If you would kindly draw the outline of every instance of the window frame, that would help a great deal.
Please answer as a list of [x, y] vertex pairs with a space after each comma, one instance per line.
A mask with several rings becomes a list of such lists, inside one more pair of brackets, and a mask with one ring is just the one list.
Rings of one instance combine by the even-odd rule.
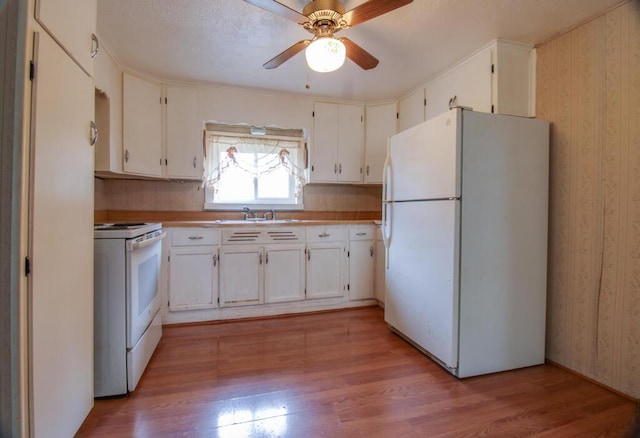
[[[291, 197], [282, 203], [282, 199], [266, 198], [259, 199], [260, 202], [242, 201], [236, 202], [214, 202], [215, 197], [214, 192], [205, 185], [205, 195], [204, 210], [211, 210], [242, 211], [243, 207], [246, 206], [254, 210], [297, 211], [304, 209], [303, 196], [303, 190], [298, 197]], [[208, 153], [211, 148], [212, 137], [217, 136], [222, 136], [234, 138], [240, 138], [244, 137], [255, 138], [262, 138], [270, 140], [283, 140], [297, 142], [298, 146], [296, 150], [298, 165], [301, 161], [306, 163], [306, 140], [304, 136], [299, 137], [295, 137], [272, 135], [248, 135], [244, 133], [234, 132], [228, 132], [217, 130], [205, 130], [205, 152]], [[293, 194], [295, 191], [295, 178], [289, 174], [289, 189]], [[257, 195], [257, 182], [254, 177], [254, 195]], [[305, 167], [305, 178], [308, 173]], [[291, 202], [292, 198], [296, 201]]]

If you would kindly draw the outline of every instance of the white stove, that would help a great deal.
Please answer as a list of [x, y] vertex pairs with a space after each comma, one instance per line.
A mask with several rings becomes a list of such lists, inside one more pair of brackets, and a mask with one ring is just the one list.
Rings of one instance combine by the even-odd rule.
[[162, 240], [166, 235], [160, 223], [127, 222], [94, 224], [94, 392], [95, 398], [126, 394], [134, 390], [162, 335], [160, 308], [159, 279], [162, 249]]
[[123, 222], [119, 223], [100, 223], [94, 224], [94, 239], [116, 239], [121, 238], [128, 239], [144, 235], [161, 229], [162, 225], [159, 223], [131, 222]]

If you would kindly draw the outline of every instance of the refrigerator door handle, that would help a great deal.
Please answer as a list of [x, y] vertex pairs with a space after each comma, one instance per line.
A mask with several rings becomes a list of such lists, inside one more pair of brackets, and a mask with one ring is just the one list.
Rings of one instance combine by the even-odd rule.
[[382, 196], [382, 236], [385, 249], [385, 268], [388, 269], [389, 265], [389, 256], [390, 234], [389, 230], [391, 218], [391, 213], [392, 205], [389, 201], [388, 196], [390, 192], [392, 180], [391, 171], [390, 140], [390, 138], [387, 138], [387, 153], [383, 167]]

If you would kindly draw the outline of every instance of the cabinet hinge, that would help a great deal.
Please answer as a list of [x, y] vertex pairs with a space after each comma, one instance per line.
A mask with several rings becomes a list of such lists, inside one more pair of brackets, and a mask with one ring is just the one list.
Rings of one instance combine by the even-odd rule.
[[24, 268], [24, 275], [27, 276], [31, 273], [31, 265], [29, 257], [25, 257]]
[[424, 105], [426, 108], [427, 104], [427, 100], [428, 99], [424, 98]]
[[350, 284], [347, 284], [347, 290], [350, 291]]
[[365, 121], [364, 120], [362, 115], [361, 118], [361, 122]]
[[491, 113], [494, 113], [494, 105], [491, 105]]
[[491, 66], [491, 73], [495, 73], [495, 66], [493, 63]]
[[312, 112], [312, 117], [315, 117], [315, 111]]
[[396, 118], [399, 119], [399, 112], [396, 113]]
[[220, 299], [218, 296], [217, 301], [218, 305], [220, 303]]
[[347, 251], [347, 258], [350, 258], [350, 251]]
[[170, 262], [170, 256], [168, 256], [168, 262]]
[[35, 76], [35, 66], [33, 61], [31, 59], [29, 67], [29, 78], [32, 82]]
[[166, 96], [165, 99], [165, 106], [168, 102], [168, 100]]
[[165, 158], [164, 162], [165, 160], [165, 166], [169, 165], [168, 164], [168, 159]]

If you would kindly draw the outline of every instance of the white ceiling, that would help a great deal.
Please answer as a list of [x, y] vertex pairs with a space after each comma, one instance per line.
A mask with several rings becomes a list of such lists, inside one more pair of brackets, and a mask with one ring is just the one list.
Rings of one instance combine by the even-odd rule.
[[[266, 70], [261, 65], [297, 41], [310, 38], [311, 34], [295, 23], [240, 0], [98, 0], [98, 30], [100, 37], [112, 50], [122, 64], [164, 80], [211, 83], [301, 93], [310, 95], [369, 102], [399, 97], [435, 76], [460, 59], [497, 38], [535, 45], [584, 22], [617, 4], [621, 0], [420, 0], [342, 32], [338, 36], [347, 36], [381, 61], [375, 69], [364, 71], [349, 60], [337, 71], [323, 74], [309, 71], [302, 52], [274, 70]], [[301, 12], [307, 2], [303, 0], [280, 0], [284, 5]], [[344, 0], [347, 11], [366, 0]]]

